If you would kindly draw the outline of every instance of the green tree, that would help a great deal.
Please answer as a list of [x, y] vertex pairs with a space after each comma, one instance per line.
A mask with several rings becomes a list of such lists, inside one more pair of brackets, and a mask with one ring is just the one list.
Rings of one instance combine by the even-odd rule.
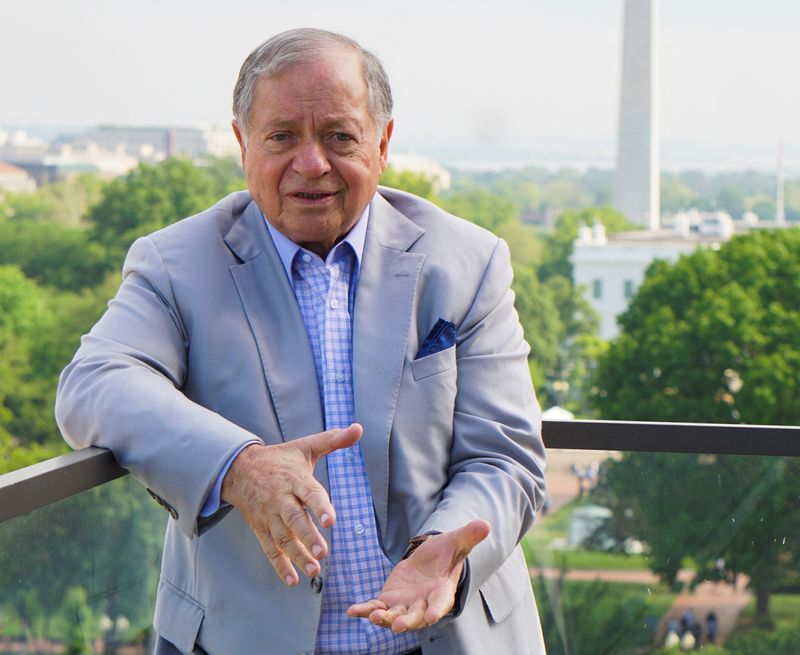
[[725, 187], [718, 192], [715, 197], [715, 205], [717, 209], [725, 211], [733, 217], [737, 219], [741, 217], [747, 209], [746, 204], [746, 199], [744, 194], [740, 189], [728, 187]]
[[98, 200], [102, 189], [106, 183], [96, 175], [89, 173], [71, 176], [59, 182], [42, 186], [30, 193], [10, 193], [0, 199], [0, 216], [18, 221], [37, 221], [75, 227], [81, 224], [90, 206]]
[[532, 377], [535, 388], [542, 388], [546, 379], [552, 376], [558, 362], [559, 344], [563, 331], [558, 310], [554, 303], [550, 290], [540, 283], [534, 271], [526, 268], [515, 268], [513, 286], [516, 297], [515, 304], [527, 340], [531, 348], [530, 358]]
[[774, 632], [761, 629], [756, 629], [744, 634], [733, 635], [726, 645], [726, 649], [733, 655], [796, 655], [800, 650], [800, 626], [796, 625], [779, 626]]
[[52, 286], [60, 289], [76, 291], [83, 288], [97, 285], [103, 278], [108, 269], [102, 249], [96, 244], [89, 241], [85, 230], [48, 222], [14, 220], [0, 221], [0, 265], [18, 265], [27, 277], [42, 285]]
[[232, 157], [210, 157], [199, 163], [199, 168], [211, 179], [213, 186], [213, 193], [216, 198], [221, 198], [233, 192], [247, 189], [246, 179], [239, 159]]
[[579, 209], [590, 205], [593, 197], [583, 189], [579, 179], [573, 175], [568, 175], [567, 171], [561, 171], [561, 175], [553, 179], [545, 185], [543, 191], [544, 199], [543, 206], [553, 212], [560, 212]]
[[572, 279], [572, 269], [571, 258], [574, 242], [578, 234], [578, 229], [581, 224], [592, 225], [595, 219], [602, 223], [608, 234], [636, 228], [622, 214], [608, 207], [590, 207], [583, 209], [564, 212], [556, 219], [554, 231], [544, 237], [544, 258], [539, 268], [539, 277], [543, 281], [553, 275], [558, 275]]
[[432, 181], [424, 174], [411, 171], [398, 171], [388, 165], [382, 175], [379, 184], [389, 187], [411, 193], [434, 202], [438, 202], [434, 189]]
[[442, 197], [440, 204], [445, 210], [453, 214], [469, 220], [495, 233], [503, 224], [519, 219], [519, 207], [515, 202], [498, 196], [488, 191], [479, 188], [475, 188], [470, 190], [450, 192]]
[[662, 174], [660, 182], [660, 202], [662, 211], [676, 212], [696, 207], [699, 199], [699, 194], [691, 188], [684, 182], [676, 176], [672, 174]]
[[[557, 358], [554, 368], [549, 372], [547, 384], [543, 390], [552, 404], [564, 405], [576, 414], [585, 417], [591, 414], [589, 399], [594, 363], [606, 344], [599, 336], [599, 318], [579, 288], [574, 287], [571, 280], [559, 275], [552, 275], [543, 284], [558, 311], [561, 328]], [[559, 388], [554, 387], [554, 383], [559, 383]]]
[[[797, 425], [800, 415], [800, 229], [753, 232], [733, 239], [718, 251], [703, 249], [672, 264], [657, 261], [648, 271], [641, 288], [620, 320], [622, 331], [598, 362], [594, 403], [603, 418], [650, 420]], [[800, 545], [785, 536], [795, 534], [800, 517], [800, 463], [792, 460], [664, 455], [629, 454], [610, 469], [608, 478], [620, 510], [633, 509], [639, 523], [631, 529], [652, 545], [654, 569], [671, 579], [683, 555], [693, 555], [701, 567], [722, 556], [732, 571], [746, 572], [756, 593], [758, 620], [768, 621], [769, 593], [788, 576], [800, 576]]]
[[641, 634], [647, 611], [646, 602], [639, 595], [614, 592], [610, 584], [602, 581], [570, 583], [562, 578], [549, 581], [540, 577], [533, 580], [534, 593], [537, 601], [547, 652], [552, 654], [593, 655], [608, 655], [629, 651], [623, 647], [633, 634]]
[[92, 239], [104, 247], [113, 266], [118, 267], [130, 245], [136, 238], [203, 210], [218, 200], [214, 192], [214, 183], [208, 175], [185, 159], [171, 158], [155, 166], [143, 164], [126, 176], [113, 181], [104, 189], [100, 201], [91, 208], [88, 215]]
[[[114, 619], [123, 614], [134, 627], [148, 626], [152, 618], [152, 603], [158, 572], [166, 515], [144, 492], [143, 488], [133, 479], [126, 477], [9, 521], [0, 525], [0, 605], [4, 616], [14, 615], [22, 632], [30, 637], [47, 637], [66, 641], [69, 652], [81, 653], [80, 645], [97, 636], [97, 618], [103, 614]], [[106, 653], [116, 652], [112, 645], [122, 636], [111, 631], [106, 634]]]

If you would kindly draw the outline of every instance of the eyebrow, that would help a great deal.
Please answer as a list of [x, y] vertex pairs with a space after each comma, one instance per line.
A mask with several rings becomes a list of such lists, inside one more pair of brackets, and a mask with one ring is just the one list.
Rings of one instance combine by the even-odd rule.
[[[323, 119], [317, 122], [324, 128], [327, 129], [355, 128], [361, 131], [365, 131], [363, 125], [356, 118], [347, 118], [335, 117], [337, 118]], [[302, 122], [302, 119], [277, 119], [267, 123], [264, 127], [269, 130], [274, 129], [290, 129], [295, 128], [298, 124]]]

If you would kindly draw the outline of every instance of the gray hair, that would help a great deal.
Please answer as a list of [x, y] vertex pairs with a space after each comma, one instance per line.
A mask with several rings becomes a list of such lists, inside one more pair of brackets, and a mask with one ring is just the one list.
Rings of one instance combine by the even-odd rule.
[[343, 48], [356, 53], [361, 58], [368, 95], [368, 105], [371, 116], [380, 133], [384, 131], [392, 116], [393, 101], [387, 75], [379, 59], [350, 38], [340, 34], [320, 29], [300, 28], [283, 32], [271, 38], [252, 51], [242, 64], [233, 94], [233, 115], [246, 140], [248, 122], [256, 84], [261, 76], [272, 77], [295, 65], [310, 62], [320, 58], [332, 48]]

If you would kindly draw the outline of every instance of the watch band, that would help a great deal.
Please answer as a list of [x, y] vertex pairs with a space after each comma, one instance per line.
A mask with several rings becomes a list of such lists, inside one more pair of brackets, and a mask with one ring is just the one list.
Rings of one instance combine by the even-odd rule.
[[436, 533], [428, 533], [426, 534], [418, 535], [414, 537], [409, 541], [408, 546], [402, 558], [400, 559], [407, 559], [416, 549], [433, 536]]

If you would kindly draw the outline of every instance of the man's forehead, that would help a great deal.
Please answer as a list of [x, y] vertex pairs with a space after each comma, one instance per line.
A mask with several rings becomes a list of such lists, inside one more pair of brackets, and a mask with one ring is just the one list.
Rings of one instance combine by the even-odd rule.
[[366, 85], [354, 84], [352, 79], [344, 80], [333, 75], [326, 77], [319, 75], [324, 80], [319, 84], [315, 84], [299, 70], [295, 71], [288, 70], [287, 74], [294, 73], [294, 77], [283, 75], [276, 77], [266, 77], [259, 80], [254, 99], [253, 108], [260, 117], [262, 122], [273, 124], [282, 123], [298, 123], [309, 119], [326, 124], [355, 124], [360, 125], [370, 120], [368, 96]]

